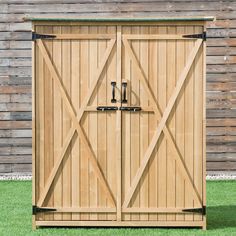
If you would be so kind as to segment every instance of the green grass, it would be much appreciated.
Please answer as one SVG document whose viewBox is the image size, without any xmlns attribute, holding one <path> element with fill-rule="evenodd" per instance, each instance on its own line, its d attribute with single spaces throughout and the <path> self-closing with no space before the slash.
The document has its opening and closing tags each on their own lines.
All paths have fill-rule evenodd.
<svg viewBox="0 0 236 236">
<path fill-rule="evenodd" d="M 34 231 L 31 230 L 31 182 L 27 181 L 26 182 L 14 181 L 0 181 L 0 236 L 11 235 L 17 236 L 20 235 L 69 235 L 104 235 L 102 236 L 111 235 L 130 235 L 134 236 L 143 235 L 165 235 L 182 236 L 209 235 L 220 236 L 225 235 L 229 236 L 232 235 L 236 235 L 236 181 L 207 181 L 207 211 L 208 231 L 203 231 L 200 229 L 187 229 L 177 228 L 173 229 L 159 228 L 41 228 Z"/>
</svg>

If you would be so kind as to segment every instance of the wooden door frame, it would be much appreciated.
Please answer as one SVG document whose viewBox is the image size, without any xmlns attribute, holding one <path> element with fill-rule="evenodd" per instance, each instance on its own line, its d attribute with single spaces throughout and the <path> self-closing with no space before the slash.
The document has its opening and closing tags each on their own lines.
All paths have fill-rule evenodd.
<svg viewBox="0 0 236 236">
<path fill-rule="evenodd" d="M 179 40 L 189 40 L 188 38 L 184 38 L 183 35 L 170 35 L 166 34 L 157 35 L 159 34 L 151 35 L 135 35 L 130 34 L 126 35 L 122 35 L 122 42 L 125 49 L 128 53 L 129 58 L 133 61 L 136 68 L 139 73 L 139 77 L 138 78 L 144 88 L 144 90 L 149 98 L 157 120 L 159 120 L 159 123 L 154 133 L 154 135 L 142 160 L 140 166 L 135 175 L 131 183 L 131 187 L 130 187 L 122 205 L 122 211 L 133 211 L 128 207 L 132 198 L 144 172 L 162 132 L 163 132 L 167 139 L 177 153 L 177 158 L 174 154 L 170 156 L 174 159 L 180 168 L 181 172 L 185 179 L 190 182 L 194 200 L 198 205 L 194 207 L 198 208 L 203 206 L 203 197 L 200 196 L 195 185 L 186 165 L 185 165 L 183 157 L 172 135 L 170 130 L 166 124 L 167 120 L 182 89 L 183 85 L 187 78 L 188 73 L 202 44 L 203 40 L 201 39 L 196 39 L 196 43 L 189 55 L 185 66 L 180 75 L 171 97 L 170 98 L 164 111 L 162 112 L 159 105 L 156 100 L 152 91 L 148 84 L 148 79 L 129 43 L 128 40 L 138 39 L 139 40 L 168 40 L 172 39 Z M 156 208 L 154 209 L 150 209 L 150 212 L 159 212 L 164 209 Z M 143 211 L 140 207 L 136 212 Z M 143 210 L 148 213 L 148 208 Z M 170 214 L 174 209 L 169 209 Z M 182 208 L 183 211 L 186 208 Z"/>
</svg>

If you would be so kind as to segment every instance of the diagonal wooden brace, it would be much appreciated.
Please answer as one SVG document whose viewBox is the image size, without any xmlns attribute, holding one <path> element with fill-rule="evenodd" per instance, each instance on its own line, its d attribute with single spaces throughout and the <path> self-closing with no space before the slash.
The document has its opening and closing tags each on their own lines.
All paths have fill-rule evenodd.
<svg viewBox="0 0 236 236">
<path fill-rule="evenodd" d="M 195 201 L 202 205 L 202 201 L 200 196 L 193 181 L 189 172 L 185 164 L 181 153 L 178 148 L 170 131 L 166 126 L 166 122 L 170 114 L 176 100 L 187 77 L 188 73 L 200 47 L 202 43 L 201 39 L 196 40 L 196 45 L 192 50 L 187 61 L 187 63 L 179 78 L 178 82 L 165 110 L 164 114 L 162 116 L 161 110 L 158 105 L 153 94 L 150 89 L 147 82 L 146 76 L 131 48 L 127 40 L 123 39 L 124 46 L 127 50 L 130 57 L 136 66 L 138 70 L 140 75 L 140 79 L 154 107 L 153 106 L 157 118 L 162 117 L 156 131 L 146 152 L 139 168 L 131 184 L 131 186 L 127 194 L 123 203 L 123 207 L 127 207 L 135 191 L 150 158 L 162 131 L 164 132 L 171 144 L 174 148 L 178 154 L 178 158 L 174 157 L 182 171 L 185 178 L 189 179 L 190 182 L 193 188 L 194 198 Z"/>
<path fill-rule="evenodd" d="M 114 205 L 116 205 L 115 199 L 109 186 L 96 159 L 96 157 L 89 142 L 86 137 L 79 123 L 80 120 L 84 112 L 84 110 L 98 82 L 106 62 L 111 52 L 114 45 L 115 41 L 116 40 L 112 39 L 107 48 L 103 58 L 102 62 L 97 71 L 96 76 L 89 91 L 89 93 L 86 97 L 86 105 L 81 107 L 79 113 L 81 114 L 79 119 L 77 119 L 75 110 L 73 106 L 70 102 L 69 97 L 61 81 L 62 81 L 57 71 L 51 61 L 48 53 L 41 39 L 38 39 L 37 43 L 50 72 L 57 85 L 60 90 L 61 95 L 64 103 L 68 112 L 71 117 L 73 124 L 74 129 L 78 132 L 78 135 L 85 146 L 88 152 L 88 157 L 99 180 L 103 189 L 107 195 L 110 202 Z M 68 135 L 66 141 L 63 146 L 60 157 L 57 162 L 53 169 L 53 170 L 46 183 L 43 192 L 40 197 L 38 202 L 38 206 L 42 206 L 45 199 L 50 188 L 57 173 L 59 167 L 65 155 L 67 149 L 72 139 L 73 135 Z"/>
</svg>

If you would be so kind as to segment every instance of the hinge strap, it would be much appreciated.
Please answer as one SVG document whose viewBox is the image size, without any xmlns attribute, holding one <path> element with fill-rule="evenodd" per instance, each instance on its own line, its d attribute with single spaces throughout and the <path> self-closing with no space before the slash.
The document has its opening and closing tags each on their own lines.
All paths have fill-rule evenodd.
<svg viewBox="0 0 236 236">
<path fill-rule="evenodd" d="M 34 205 L 32 207 L 32 214 L 35 215 L 38 213 L 46 212 L 50 212 L 55 211 L 57 210 L 53 208 L 41 208 Z"/>
<path fill-rule="evenodd" d="M 33 41 L 39 39 L 52 39 L 57 37 L 54 35 L 41 34 L 35 33 L 37 32 L 32 32 L 32 39 Z"/>
<path fill-rule="evenodd" d="M 190 38 L 203 39 L 205 42 L 207 37 L 206 34 L 206 32 L 204 31 L 203 33 L 199 34 L 184 35 L 183 34 L 183 38 Z"/>
<path fill-rule="evenodd" d="M 185 209 L 181 210 L 184 212 L 193 213 L 199 213 L 203 215 L 206 215 L 206 206 L 201 207 L 203 208 L 195 208 Z"/>
</svg>

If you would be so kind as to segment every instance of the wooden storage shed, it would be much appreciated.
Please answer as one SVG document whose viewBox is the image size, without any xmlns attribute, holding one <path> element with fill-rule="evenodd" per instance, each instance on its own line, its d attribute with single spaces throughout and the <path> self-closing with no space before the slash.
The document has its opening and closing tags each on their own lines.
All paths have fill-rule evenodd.
<svg viewBox="0 0 236 236">
<path fill-rule="evenodd" d="M 112 19 L 96 18 L 57 19 L 53 18 L 26 18 L 33 21 L 33 198 L 33 226 L 177 226 L 206 227 L 206 200 L 205 177 L 206 166 L 205 153 L 205 21 L 214 19 L 211 17 L 195 17 L 193 18 L 116 18 Z"/>
</svg>

